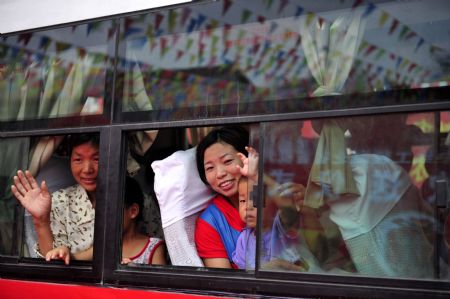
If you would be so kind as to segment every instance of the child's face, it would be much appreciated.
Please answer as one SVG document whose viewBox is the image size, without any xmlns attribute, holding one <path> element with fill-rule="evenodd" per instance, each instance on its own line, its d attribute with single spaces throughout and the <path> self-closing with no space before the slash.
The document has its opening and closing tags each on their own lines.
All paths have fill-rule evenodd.
<svg viewBox="0 0 450 299">
<path fill-rule="evenodd" d="M 239 213 L 242 220 L 242 221 L 246 222 L 247 226 L 247 227 L 254 228 L 256 227 L 257 213 L 257 209 L 253 207 L 253 202 L 252 200 L 248 198 L 248 191 L 249 193 L 248 187 L 248 183 L 245 181 L 240 181 L 239 184 L 238 188 L 239 198 Z"/>
</svg>

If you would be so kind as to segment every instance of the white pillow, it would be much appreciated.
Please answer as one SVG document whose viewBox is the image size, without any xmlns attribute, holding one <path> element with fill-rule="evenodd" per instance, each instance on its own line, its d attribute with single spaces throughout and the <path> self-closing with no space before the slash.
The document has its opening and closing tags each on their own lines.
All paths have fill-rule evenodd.
<svg viewBox="0 0 450 299">
<path fill-rule="evenodd" d="M 207 205 L 214 195 L 211 189 L 202 182 L 199 176 L 196 164 L 196 147 L 185 151 L 177 151 L 170 156 L 162 160 L 154 161 L 151 166 L 155 174 L 154 189 L 160 206 L 162 222 L 162 227 L 165 228 L 178 221 L 194 214 L 206 208 Z"/>
</svg>

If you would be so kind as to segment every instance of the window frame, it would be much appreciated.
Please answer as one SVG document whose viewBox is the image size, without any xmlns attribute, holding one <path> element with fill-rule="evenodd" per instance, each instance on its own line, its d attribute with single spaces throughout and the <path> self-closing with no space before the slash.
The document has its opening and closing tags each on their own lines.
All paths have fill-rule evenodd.
<svg viewBox="0 0 450 299">
<path fill-rule="evenodd" d="M 86 282 L 97 283 L 101 282 L 103 265 L 103 256 L 105 237 L 104 231 L 105 213 L 106 200 L 107 196 L 106 189 L 108 183 L 107 176 L 108 162 L 109 137 L 107 127 L 89 127 L 85 128 L 70 128 L 26 131 L 6 132 L 1 134 L 1 138 L 28 137 L 32 137 L 86 133 L 99 133 L 100 137 L 99 151 L 106 154 L 101 154 L 99 158 L 99 165 L 100 173 L 104 174 L 98 178 L 96 191 L 97 199 L 95 213 L 96 224 L 94 230 L 94 257 L 92 262 L 85 262 L 81 261 L 73 262 L 67 266 L 60 261 L 45 262 L 44 260 L 19 256 L 0 256 L 0 273 L 6 277 L 16 277 L 24 279 L 41 280 Z M 22 223 L 15 224 L 23 239 L 23 220 Z M 19 203 L 16 203 L 17 210 L 24 211 Z M 18 240 L 20 245 L 23 240 Z M 22 247 L 17 251 L 22 252 Z"/>
<path fill-rule="evenodd" d="M 286 273 L 255 270 L 254 273 L 250 272 L 232 270 L 206 269 L 198 270 L 194 268 L 174 266 L 170 268 L 150 267 L 143 269 L 128 268 L 116 264 L 120 244 L 120 237 L 117 232 L 121 230 L 121 217 L 116 217 L 116 221 L 106 228 L 107 236 L 115 235 L 115 240 L 111 239 L 114 245 L 105 250 L 105 266 L 104 279 L 106 284 L 113 285 L 119 284 L 150 287 L 211 290 L 229 292 L 259 293 L 278 296 L 286 296 L 297 294 L 316 296 L 335 296 L 337 291 L 344 296 L 365 296 L 368 289 L 378 296 L 404 295 L 405 293 L 418 298 L 425 296 L 438 297 L 447 291 L 450 286 L 450 282 L 439 280 L 423 280 L 407 278 L 388 278 L 330 275 L 303 273 Z M 339 116 L 358 116 L 382 114 L 394 114 L 404 112 L 437 112 L 450 109 L 450 96 L 444 101 L 432 101 L 426 104 L 422 103 L 349 109 L 345 109 L 341 107 L 324 111 L 315 111 L 295 112 L 286 114 L 257 115 L 249 117 L 231 117 L 165 122 L 147 122 L 119 124 L 111 126 L 111 136 L 122 136 L 118 139 L 111 140 L 110 164 L 113 165 L 113 161 L 120 161 L 119 165 L 123 165 L 126 154 L 124 147 L 125 134 L 130 131 L 141 130 L 152 130 L 166 128 L 182 128 L 204 126 L 213 126 L 231 124 L 250 124 L 259 126 L 260 134 L 265 123 L 276 121 L 328 118 Z M 117 170 L 111 178 L 109 194 L 122 194 L 124 170 Z M 120 210 L 122 198 L 115 196 L 108 199 L 115 202 L 109 206 L 108 216 L 113 216 L 111 209 Z M 411 92 L 411 98 L 420 98 L 422 91 Z M 263 193 L 260 189 L 258 203 L 261 212 L 262 202 L 261 197 Z M 437 91 L 446 94 L 447 87 Z"/>
<path fill-rule="evenodd" d="M 113 119 L 112 115 L 114 96 L 114 89 L 116 74 L 116 63 L 119 28 L 118 22 L 116 18 L 106 17 L 102 17 L 92 20 L 75 22 L 67 24 L 63 24 L 10 33 L 4 35 L 0 34 L 0 37 L 5 38 L 11 36 L 15 36 L 19 34 L 29 34 L 51 30 L 63 29 L 71 26 L 86 25 L 92 22 L 106 21 L 110 21 L 113 34 L 110 41 L 105 44 L 107 48 L 106 54 L 112 62 L 109 68 L 105 63 L 105 77 L 103 93 L 103 113 L 101 114 L 66 116 L 50 118 L 18 120 L 0 121 L 0 132 L 34 131 L 38 129 L 42 130 L 46 130 L 50 128 L 63 129 L 70 127 L 80 127 L 101 126 L 111 124 Z"/>
<path fill-rule="evenodd" d="M 123 287 L 127 286 L 164 289 L 182 289 L 212 294 L 216 292 L 224 292 L 271 295 L 276 296 L 353 296 L 366 297 L 369 290 L 372 296 L 382 297 L 407 295 L 413 298 L 433 297 L 441 299 L 450 295 L 450 281 L 348 276 L 326 275 L 302 273 L 297 274 L 272 272 L 255 270 L 254 274 L 243 271 L 208 269 L 199 269 L 184 267 L 149 267 L 145 269 L 134 269 L 121 266 L 117 263 L 120 246 L 121 217 L 116 217 L 122 210 L 123 184 L 126 154 L 125 145 L 125 134 L 130 131 L 137 130 L 225 125 L 230 124 L 255 124 L 261 127 L 267 122 L 290 120 L 315 119 L 342 116 L 357 116 L 406 112 L 431 112 L 450 110 L 450 87 L 441 87 L 411 90 L 393 90 L 362 95 L 345 95 L 312 99 L 324 107 L 323 110 L 315 110 L 311 107 L 305 106 L 297 111 L 289 112 L 272 111 L 266 114 L 260 114 L 220 117 L 206 117 L 201 119 L 149 121 L 147 112 L 135 112 L 123 113 L 117 95 L 117 71 L 115 63 L 112 72 L 108 72 L 105 84 L 105 104 L 103 116 L 107 119 L 100 119 L 100 115 L 23 121 L 0 122 L 0 138 L 39 136 L 91 132 L 100 132 L 100 156 L 99 167 L 102 174 L 98 179 L 96 215 L 94 239 L 94 260 L 90 263 L 75 263 L 67 267 L 59 262 L 48 263 L 34 259 L 5 256 L 0 256 L 0 277 L 30 280 L 61 282 L 65 283 L 82 282 L 100 286 Z M 119 51 L 120 17 L 138 15 L 144 12 L 135 12 L 83 21 L 12 33 L 0 37 L 65 27 L 94 21 L 111 20 L 116 24 L 116 40 L 110 54 L 116 59 Z M 367 102 L 375 102 L 380 96 L 391 99 L 392 103 L 380 106 L 370 105 L 346 108 L 340 99 L 365 98 Z M 143 11 L 149 13 L 166 10 L 172 7 L 186 7 L 214 1 L 206 0 Z M 62 121 L 62 125 L 52 128 L 48 128 L 50 121 Z M 311 101 L 307 98 L 298 101 Z"/>
</svg>

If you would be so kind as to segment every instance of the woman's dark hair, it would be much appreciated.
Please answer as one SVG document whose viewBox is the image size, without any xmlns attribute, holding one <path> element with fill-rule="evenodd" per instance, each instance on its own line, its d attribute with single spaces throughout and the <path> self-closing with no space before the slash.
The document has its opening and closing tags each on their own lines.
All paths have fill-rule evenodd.
<svg viewBox="0 0 450 299">
<path fill-rule="evenodd" d="M 142 190 L 139 184 L 136 180 L 132 178 L 127 176 L 126 178 L 125 185 L 125 189 L 124 208 L 128 208 L 135 203 L 138 205 L 139 209 L 139 213 L 137 217 L 136 218 L 137 221 L 142 220 L 142 213 L 144 201 L 144 198 Z"/>
<path fill-rule="evenodd" d="M 74 134 L 70 136 L 69 143 L 69 156 L 71 156 L 73 148 L 79 145 L 88 143 L 93 145 L 99 147 L 99 134 L 97 133 L 84 133 L 82 134 Z"/>
<path fill-rule="evenodd" d="M 233 146 L 235 150 L 246 155 L 247 155 L 245 148 L 249 142 L 249 134 L 247 130 L 242 127 L 238 126 L 228 126 L 215 129 L 205 136 L 202 140 L 198 145 L 196 151 L 196 160 L 198 172 L 201 179 L 204 183 L 208 185 L 205 172 L 204 165 L 204 154 L 207 148 L 216 143 L 222 142 Z"/>
</svg>

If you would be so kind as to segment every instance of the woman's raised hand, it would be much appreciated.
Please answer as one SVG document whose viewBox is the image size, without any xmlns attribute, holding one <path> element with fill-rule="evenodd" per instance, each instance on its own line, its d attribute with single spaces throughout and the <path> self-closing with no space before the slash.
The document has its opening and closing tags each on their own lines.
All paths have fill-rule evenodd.
<svg viewBox="0 0 450 299">
<path fill-rule="evenodd" d="M 257 183 L 259 154 L 258 153 L 254 148 L 248 146 L 244 148 L 246 149 L 248 153 L 248 157 L 241 153 L 237 153 L 238 157 L 242 160 L 243 166 L 237 166 L 242 175 L 247 177 Z"/>
<path fill-rule="evenodd" d="M 50 222 L 51 197 L 48 188 L 44 181 L 42 182 L 40 188 L 35 179 L 28 170 L 24 173 L 20 169 L 14 177 L 14 184 L 11 188 L 12 192 L 22 205 L 32 216 L 35 221 L 43 221 Z"/>
</svg>

